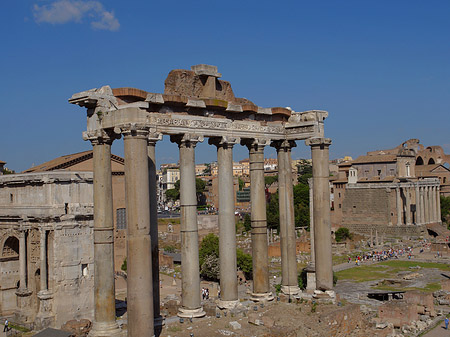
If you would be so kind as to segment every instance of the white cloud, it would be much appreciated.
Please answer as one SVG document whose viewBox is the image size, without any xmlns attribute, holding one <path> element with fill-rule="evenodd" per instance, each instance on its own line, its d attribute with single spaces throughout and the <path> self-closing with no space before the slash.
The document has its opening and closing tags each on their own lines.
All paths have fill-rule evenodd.
<svg viewBox="0 0 450 337">
<path fill-rule="evenodd" d="M 73 0 L 57 0 L 50 4 L 41 6 L 37 5 L 34 5 L 33 10 L 34 20 L 38 23 L 65 24 L 63 23 L 73 22 L 82 23 L 85 17 L 90 23 L 92 28 L 97 29 L 115 31 L 119 29 L 120 25 L 119 21 L 115 18 L 113 11 L 106 11 L 103 6 L 99 1 Z"/>
</svg>

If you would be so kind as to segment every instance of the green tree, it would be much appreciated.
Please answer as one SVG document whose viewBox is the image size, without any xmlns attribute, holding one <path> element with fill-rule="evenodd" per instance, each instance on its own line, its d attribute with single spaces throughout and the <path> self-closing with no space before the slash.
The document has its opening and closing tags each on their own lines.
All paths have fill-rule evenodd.
<svg viewBox="0 0 450 337">
<path fill-rule="evenodd" d="M 238 176 L 239 191 L 242 191 L 243 187 L 244 189 L 245 184 L 243 180 L 239 177 Z"/>
<path fill-rule="evenodd" d="M 278 192 L 273 194 L 272 195 L 271 193 L 269 202 L 267 205 L 266 210 L 266 214 L 267 224 L 268 228 L 275 229 L 279 232 L 279 203 Z"/>
<path fill-rule="evenodd" d="M 267 186 L 269 186 L 273 184 L 274 182 L 278 181 L 278 175 L 274 175 L 276 176 L 265 176 L 264 178 L 266 187 Z"/>
<path fill-rule="evenodd" d="M 442 196 L 440 197 L 441 213 L 441 220 L 447 224 L 450 230 L 450 197 L 446 197 Z"/>
<path fill-rule="evenodd" d="M 170 189 L 166 190 L 165 194 L 167 199 L 173 201 L 179 200 L 180 196 L 179 190 L 175 189 Z"/>
<path fill-rule="evenodd" d="M 337 230 L 336 229 L 335 236 L 336 242 L 340 242 L 345 240 L 347 239 L 351 239 L 352 236 L 348 228 L 342 227 Z"/>
<path fill-rule="evenodd" d="M 239 247 L 236 251 L 237 259 L 237 265 L 239 269 L 243 272 L 247 280 L 248 279 L 252 279 L 252 257 L 250 254 L 244 253 Z"/>
<path fill-rule="evenodd" d="M 206 185 L 206 182 L 200 178 L 196 178 L 196 188 L 197 202 L 200 206 L 204 204 L 206 200 L 203 193 L 205 189 Z M 180 180 L 177 180 L 174 185 L 174 187 L 175 188 L 166 190 L 165 194 L 167 199 L 174 201 L 179 200 L 180 196 Z"/>
<path fill-rule="evenodd" d="M 244 216 L 244 220 L 243 224 L 244 224 L 245 231 L 249 232 L 251 229 L 251 218 L 250 214 L 246 213 Z"/>
<path fill-rule="evenodd" d="M 211 233 L 204 237 L 200 245 L 199 254 L 199 263 L 201 267 L 207 256 L 212 255 L 218 258 L 219 256 L 219 238 L 215 234 Z"/>
<path fill-rule="evenodd" d="M 125 258 L 121 267 L 121 270 L 125 272 L 127 272 L 127 258 Z"/>
</svg>

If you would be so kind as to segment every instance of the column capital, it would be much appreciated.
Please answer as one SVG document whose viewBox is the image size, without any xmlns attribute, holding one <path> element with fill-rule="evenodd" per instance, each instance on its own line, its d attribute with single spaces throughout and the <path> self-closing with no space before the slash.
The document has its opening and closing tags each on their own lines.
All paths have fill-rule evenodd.
<svg viewBox="0 0 450 337">
<path fill-rule="evenodd" d="M 240 138 L 238 137 L 227 136 L 224 136 L 220 137 L 211 137 L 207 140 L 209 145 L 214 145 L 218 147 L 232 148 L 235 144 L 239 144 L 240 142 Z"/>
<path fill-rule="evenodd" d="M 295 141 L 291 140 L 276 140 L 271 142 L 270 146 L 276 148 L 277 152 L 278 151 L 281 149 L 289 150 L 292 148 L 297 146 Z"/>
<path fill-rule="evenodd" d="M 163 134 L 150 129 L 149 133 L 148 134 L 148 145 L 155 145 L 157 141 L 162 140 L 163 136 Z"/>
<path fill-rule="evenodd" d="M 248 146 L 246 147 L 250 150 L 260 150 L 264 148 L 266 146 L 270 145 L 270 139 L 262 138 L 250 138 L 248 139 L 242 139 L 241 141 L 241 145 Z"/>
<path fill-rule="evenodd" d="M 194 134 L 188 133 L 181 135 L 171 135 L 170 138 L 171 142 L 176 143 L 177 143 L 179 147 L 194 147 L 196 146 L 198 142 L 203 142 L 204 138 L 203 135 Z"/>
<path fill-rule="evenodd" d="M 311 138 L 305 140 L 305 144 L 308 146 L 314 147 L 315 146 L 330 146 L 332 142 L 330 138 Z"/>
<path fill-rule="evenodd" d="M 88 131 L 84 131 L 83 133 L 83 137 L 84 141 L 89 140 L 93 146 L 106 144 L 111 145 L 115 139 L 119 139 L 121 135 L 116 133 L 112 130 L 107 129 L 109 130 L 99 129 L 101 130 Z"/>
<path fill-rule="evenodd" d="M 143 125 L 136 123 L 130 123 L 120 128 L 120 132 L 124 135 L 124 139 L 132 137 L 135 138 L 143 138 L 147 139 L 149 135 L 149 127 L 145 125 Z"/>
</svg>

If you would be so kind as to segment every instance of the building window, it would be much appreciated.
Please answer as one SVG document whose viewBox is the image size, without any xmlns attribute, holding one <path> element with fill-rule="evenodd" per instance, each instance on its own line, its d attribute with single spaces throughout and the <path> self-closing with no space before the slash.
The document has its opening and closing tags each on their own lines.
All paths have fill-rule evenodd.
<svg viewBox="0 0 450 337">
<path fill-rule="evenodd" d="M 126 229 L 126 209 L 124 208 L 120 208 L 116 210 L 116 228 L 119 229 Z"/>
<path fill-rule="evenodd" d="M 410 177 L 410 164 L 408 163 L 406 163 L 406 176 L 409 177 Z"/>
<path fill-rule="evenodd" d="M 14 196 L 11 192 L 10 197 L 10 201 L 12 204 L 14 200 Z"/>
<path fill-rule="evenodd" d="M 341 193 L 339 191 L 338 196 L 340 199 L 341 197 Z"/>
<path fill-rule="evenodd" d="M 381 170 L 377 170 L 378 177 L 379 176 L 381 176 Z"/>
<path fill-rule="evenodd" d="M 341 204 L 339 204 L 339 209 L 341 209 Z"/>
</svg>

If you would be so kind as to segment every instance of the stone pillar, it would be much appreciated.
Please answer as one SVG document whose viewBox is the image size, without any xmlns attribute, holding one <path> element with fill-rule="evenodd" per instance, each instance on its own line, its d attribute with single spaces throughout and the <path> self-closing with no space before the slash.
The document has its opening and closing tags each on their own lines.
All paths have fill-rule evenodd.
<svg viewBox="0 0 450 337">
<path fill-rule="evenodd" d="M 148 168 L 150 212 L 150 230 L 151 246 L 152 268 L 153 303 L 154 323 L 155 329 L 159 330 L 163 324 L 163 318 L 160 313 L 160 289 L 159 266 L 158 226 L 157 209 L 157 187 L 156 164 L 155 146 L 158 140 L 162 139 L 162 134 L 149 133 L 147 150 L 148 158 Z"/>
<path fill-rule="evenodd" d="M 405 190 L 406 204 L 405 214 L 406 216 L 406 225 L 410 225 L 412 224 L 411 219 L 411 202 L 410 193 L 410 189 L 409 187 L 405 187 L 404 192 Z"/>
<path fill-rule="evenodd" d="M 431 222 L 433 223 L 437 222 L 436 201 L 436 197 L 435 186 L 431 186 L 430 189 L 431 198 L 430 196 L 431 202 L 431 212 L 430 210 L 431 216 Z"/>
<path fill-rule="evenodd" d="M 436 205 L 437 219 L 438 223 L 442 223 L 441 217 L 441 213 L 440 196 L 440 188 L 438 185 L 436 188 L 436 201 L 437 199 Z"/>
<path fill-rule="evenodd" d="M 19 274 L 20 278 L 19 291 L 27 291 L 27 265 L 26 238 L 26 230 L 20 230 L 19 233 Z"/>
<path fill-rule="evenodd" d="M 403 210 L 402 203 L 401 195 L 400 191 L 400 187 L 396 187 L 396 196 L 397 220 L 397 224 L 398 226 L 402 225 L 402 208 Z"/>
<path fill-rule="evenodd" d="M 431 204 L 430 199 L 429 186 L 425 186 L 424 189 L 425 206 L 425 210 L 426 222 L 427 224 L 431 223 L 431 214 L 430 209 Z"/>
<path fill-rule="evenodd" d="M 327 138 L 314 138 L 306 140 L 306 145 L 311 146 L 313 177 L 314 182 L 313 186 L 314 214 L 314 227 L 315 255 L 316 283 L 317 289 L 323 291 L 332 290 L 333 286 L 332 254 L 331 247 L 331 232 L 330 209 L 329 169 L 329 147 L 332 141 Z"/>
<path fill-rule="evenodd" d="M 128 336 L 154 336 L 153 290 L 152 261 L 152 251 L 150 231 L 150 209 L 148 151 L 148 128 L 135 126 L 127 130 L 123 131 L 124 139 L 125 167 L 125 179 L 127 214 L 127 294 Z"/>
<path fill-rule="evenodd" d="M 314 235 L 314 219 L 313 210 L 314 206 L 313 197 L 313 179 L 309 177 L 308 181 L 309 187 L 309 197 L 310 203 L 309 201 L 310 221 L 310 261 L 306 268 L 307 276 L 307 284 L 306 289 L 309 293 L 313 292 L 316 288 L 315 268 Z"/>
<path fill-rule="evenodd" d="M 115 320 L 115 290 L 114 267 L 114 249 L 113 216 L 112 186 L 111 163 L 111 146 L 113 139 L 105 134 L 101 137 L 92 139 L 93 151 L 94 189 L 94 299 L 95 311 L 93 325 L 91 330 L 88 336 L 119 336 L 121 332 L 119 327 Z"/>
<path fill-rule="evenodd" d="M 419 186 L 420 192 L 420 205 L 421 221 L 421 225 L 426 224 L 426 220 L 425 205 L 425 193 L 424 188 L 422 185 L 420 188 Z"/>
<path fill-rule="evenodd" d="M 268 258 L 267 232 L 265 187 L 264 176 L 264 146 L 268 145 L 268 141 L 255 139 L 251 140 L 246 140 L 242 143 L 247 146 L 249 150 L 251 197 L 251 225 L 252 229 L 251 233 L 252 243 L 253 273 L 253 292 L 250 298 L 254 301 L 258 301 L 273 300 L 273 295 L 270 291 L 269 279 Z"/>
<path fill-rule="evenodd" d="M 53 322 L 54 315 L 52 311 L 52 302 L 53 294 L 48 289 L 48 276 L 47 267 L 48 263 L 47 246 L 47 236 L 45 228 L 40 228 L 40 287 L 41 289 L 37 295 L 40 301 L 39 306 L 39 311 L 35 320 L 36 328 L 43 329 L 51 325 Z"/>
<path fill-rule="evenodd" d="M 419 186 L 417 182 L 415 184 L 415 203 L 416 207 L 415 222 L 416 225 L 420 225 L 422 224 L 421 219 L 420 199 L 420 195 Z"/>
<path fill-rule="evenodd" d="M 295 295 L 299 293 L 296 256 L 296 243 L 295 222 L 293 198 L 292 170 L 291 159 L 291 148 L 296 146 L 294 141 L 277 141 L 272 144 L 277 150 L 278 158 L 278 183 L 279 205 L 280 233 L 281 262 L 282 272 L 282 284 L 281 291 L 287 295 Z"/>
<path fill-rule="evenodd" d="M 378 231 L 376 229 L 375 232 L 375 246 L 378 247 L 379 245 L 378 235 Z"/>
<path fill-rule="evenodd" d="M 17 309 L 14 314 L 16 322 L 26 323 L 31 322 L 34 318 L 34 312 L 32 311 L 31 298 L 32 291 L 28 290 L 27 275 L 27 230 L 23 228 L 20 228 L 18 233 L 19 235 L 19 267 L 20 281 L 19 288 L 15 293 L 17 297 Z"/>
<path fill-rule="evenodd" d="M 219 193 L 218 222 L 219 220 L 219 246 L 220 268 L 220 298 L 217 304 L 219 308 L 223 308 L 230 309 L 239 304 L 238 297 L 237 267 L 236 252 L 235 208 L 234 199 L 233 172 L 233 146 L 236 142 L 236 139 L 230 139 L 224 137 L 220 138 L 210 138 L 209 143 L 217 146 L 218 175 Z"/>
<path fill-rule="evenodd" d="M 196 184 L 195 177 L 195 147 L 198 142 L 203 140 L 203 136 L 199 136 L 187 134 L 183 136 L 171 136 L 171 141 L 177 143 L 179 147 L 180 157 L 180 192 L 181 214 L 181 227 L 180 231 L 181 239 L 181 250 L 182 294 L 182 305 L 179 309 L 178 314 L 179 317 L 203 317 L 205 313 L 202 308 L 201 303 L 200 285 L 199 264 L 199 252 L 198 235 L 197 212 Z"/>
</svg>

